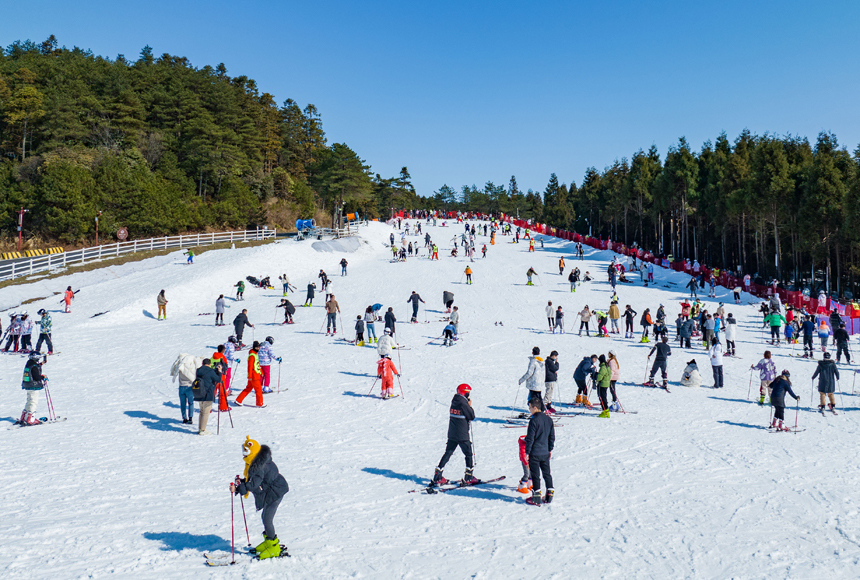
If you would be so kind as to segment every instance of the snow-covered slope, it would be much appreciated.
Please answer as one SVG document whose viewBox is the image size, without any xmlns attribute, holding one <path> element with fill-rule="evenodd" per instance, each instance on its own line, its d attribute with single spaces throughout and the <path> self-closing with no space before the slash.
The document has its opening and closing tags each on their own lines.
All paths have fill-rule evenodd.
<svg viewBox="0 0 860 580">
<path fill-rule="evenodd" d="M 558 276 L 557 257 L 573 252 L 557 239 L 535 254 L 503 237 L 472 265 L 474 286 L 459 283 L 468 259 L 447 257 L 450 238 L 461 229 L 426 227 L 440 244 L 441 261 L 389 262 L 387 226 L 374 224 L 364 230 L 357 248 L 288 241 L 250 249 L 206 252 L 186 267 L 180 254 L 0 291 L 0 304 L 16 304 L 19 298 L 81 286 L 71 314 L 61 314 L 57 297 L 26 306 L 31 313 L 43 307 L 53 311 L 56 355 L 45 366 L 57 412 L 68 422 L 0 432 L 0 485 L 4 489 L 0 525 L 0 571 L 7 578 L 490 578 L 856 578 L 860 572 L 857 459 L 851 448 L 858 429 L 852 370 L 843 370 L 845 412 L 825 417 L 809 410 L 811 363 L 787 357 L 788 348 L 777 349 L 777 367 L 790 369 L 802 403 L 799 434 L 772 434 L 763 429 L 771 410 L 748 401 L 749 369 L 764 351 L 754 306 L 734 306 L 726 289 L 720 296 L 739 320 L 738 353 L 743 359 L 726 359 L 726 389 L 685 389 L 676 383 L 688 359 L 697 358 L 707 385 L 712 384 L 706 354 L 674 349 L 669 366 L 672 393 L 641 387 L 648 347 L 635 341 L 546 334 L 544 308 L 548 300 L 564 307 L 569 331 L 581 306 L 608 308 L 609 288 L 603 279 L 609 252 L 590 252 L 579 266 L 597 277 L 572 295 L 565 277 Z M 556 493 L 552 506 L 528 507 L 514 488 L 520 475 L 517 440 L 525 429 L 506 428 L 504 418 L 525 399 L 517 385 L 532 347 L 560 351 L 560 401 L 574 399 L 573 369 L 583 356 L 615 349 L 622 365 L 619 397 L 630 414 L 601 419 L 588 415 L 561 418 L 552 463 Z M 283 357 L 279 394 L 266 395 L 266 409 L 235 408 L 233 429 L 222 416 L 220 437 L 198 437 L 195 426 L 183 426 L 169 369 L 179 351 L 207 357 L 228 336 L 239 307 L 247 307 L 257 340 L 273 335 L 276 354 Z M 366 397 L 375 377 L 376 352 L 319 334 L 324 315 L 319 294 L 313 308 L 298 308 L 295 325 L 279 325 L 278 292 L 247 288 L 245 302 L 231 303 L 222 328 L 213 327 L 214 300 L 246 276 L 288 274 L 298 289 L 297 304 L 321 267 L 331 276 L 347 336 L 365 307 L 376 302 L 395 307 L 399 342 L 411 348 L 395 355 L 405 397 L 387 401 Z M 272 447 L 274 460 L 292 487 L 281 506 L 275 523 L 293 558 L 205 568 L 202 551 L 231 549 L 229 481 L 243 469 L 240 445 L 247 435 Z M 470 382 L 477 420 L 474 426 L 478 477 L 508 476 L 505 482 L 432 496 L 406 493 L 426 482 L 444 450 L 450 398 L 460 382 Z M 657 269 L 658 287 L 619 286 L 620 302 L 640 311 L 663 303 L 673 321 L 686 277 Z M 3 393 L 0 425 L 9 425 L 20 414 L 25 396 L 19 385 L 24 358 L 1 356 Z M 461 313 L 462 341 L 450 348 L 427 343 L 441 334 L 442 291 L 452 290 Z M 409 325 L 408 296 L 413 289 L 426 300 L 426 324 Z M 167 322 L 155 321 L 155 296 L 163 288 L 169 300 Z M 245 501 L 252 544 L 260 542 L 260 518 Z M 461 477 L 464 459 L 458 451 L 445 470 L 448 477 Z M 237 546 L 247 544 L 238 500 L 235 525 Z M 525 286 L 525 272 L 531 265 L 540 273 L 540 285 Z M 349 276 L 339 277 L 340 258 L 349 260 Z M 233 386 L 244 383 L 244 355 L 243 363 Z"/>
</svg>

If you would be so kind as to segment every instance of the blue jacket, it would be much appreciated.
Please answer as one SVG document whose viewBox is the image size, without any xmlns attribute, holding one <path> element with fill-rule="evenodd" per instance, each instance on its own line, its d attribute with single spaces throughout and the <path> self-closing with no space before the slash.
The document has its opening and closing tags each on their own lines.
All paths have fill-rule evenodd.
<svg viewBox="0 0 860 580">
<path fill-rule="evenodd" d="M 597 369 L 592 361 L 591 357 L 584 357 L 581 363 L 577 367 L 574 373 L 573 378 L 576 380 L 584 380 L 593 373 L 597 371 Z"/>
<path fill-rule="evenodd" d="M 802 328 L 801 326 L 802 331 L 805 336 L 814 336 L 816 332 L 816 328 L 814 323 L 810 320 L 807 320 L 802 323 Z"/>
<path fill-rule="evenodd" d="M 784 376 L 780 375 L 768 386 L 772 389 L 771 398 L 771 405 L 777 407 L 785 407 L 785 396 L 786 392 L 796 399 L 797 397 L 791 388 L 791 384 Z"/>
</svg>

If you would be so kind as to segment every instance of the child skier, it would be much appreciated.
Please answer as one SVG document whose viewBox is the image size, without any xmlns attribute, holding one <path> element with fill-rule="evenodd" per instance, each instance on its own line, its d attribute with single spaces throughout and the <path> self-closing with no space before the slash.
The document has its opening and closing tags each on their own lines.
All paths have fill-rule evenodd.
<svg viewBox="0 0 860 580">
<path fill-rule="evenodd" d="M 464 272 L 466 277 L 466 284 L 472 284 L 472 280 L 471 275 L 472 277 L 472 272 L 471 267 L 467 266 Z"/>
<path fill-rule="evenodd" d="M 255 341 L 248 355 L 247 372 L 248 381 L 246 387 L 238 396 L 235 401 L 235 406 L 241 406 L 244 399 L 253 391 L 256 397 L 256 407 L 260 408 L 264 406 L 263 402 L 262 381 L 262 370 L 259 361 L 259 353 L 260 343 Z"/>
<path fill-rule="evenodd" d="M 355 327 L 356 334 L 355 343 L 358 346 L 364 346 L 364 336 L 365 324 L 363 320 L 361 315 L 358 315 Z"/>
<path fill-rule="evenodd" d="M 772 393 L 771 398 L 771 404 L 774 410 L 774 415 L 772 423 L 770 427 L 782 431 L 790 431 L 791 429 L 784 425 L 785 397 L 786 392 L 799 401 L 800 397 L 791 390 L 790 374 L 788 370 L 783 370 L 781 375 L 770 384 L 769 389 Z"/>
<path fill-rule="evenodd" d="M 543 503 L 551 503 L 554 493 L 553 484 L 550 467 L 550 460 L 555 441 L 554 424 L 551 418 L 543 412 L 543 403 L 539 400 L 529 402 L 529 410 L 532 415 L 529 422 L 526 438 L 525 457 L 529 464 L 530 471 L 533 488 L 531 497 L 525 500 L 530 505 L 540 506 L 542 502 L 540 490 L 540 478 L 542 472 L 547 489 L 547 494 L 543 499 Z"/>
<path fill-rule="evenodd" d="M 289 490 L 289 485 L 272 460 L 271 451 L 267 445 L 261 445 L 247 436 L 243 448 L 243 455 L 245 463 L 244 479 L 238 476 L 229 486 L 231 494 L 247 496 L 248 492 L 254 494 L 255 506 L 258 511 L 262 510 L 261 517 L 264 528 L 264 541 L 254 549 L 259 559 L 278 558 L 286 548 L 282 548 L 273 524 L 273 519 L 284 496 Z"/>
<path fill-rule="evenodd" d="M 564 327 L 563 320 L 564 314 L 562 311 L 562 307 L 559 305 L 555 313 L 555 326 L 553 329 L 553 333 L 555 333 L 555 329 L 559 329 L 559 333 L 564 333 Z"/>
<path fill-rule="evenodd" d="M 27 400 L 21 416 L 15 424 L 26 425 L 38 425 L 42 422 L 33 415 L 38 405 L 39 391 L 44 389 L 47 377 L 42 374 L 41 369 L 41 365 L 38 361 L 39 357 L 38 353 L 32 352 L 29 356 L 24 368 L 22 383 L 22 389 L 27 391 Z"/>
<path fill-rule="evenodd" d="M 530 267 L 526 273 L 527 277 L 527 285 L 534 285 L 532 281 L 532 276 L 537 274 L 535 270 L 531 267 Z"/>
<path fill-rule="evenodd" d="M 65 304 L 65 313 L 71 313 L 71 303 L 73 299 L 74 301 L 75 294 L 72 290 L 72 286 L 68 286 L 65 292 L 63 301 Z"/>
<path fill-rule="evenodd" d="M 597 386 L 598 394 L 602 409 L 599 418 L 610 418 L 610 412 L 607 397 L 608 390 L 610 386 L 611 376 L 611 370 L 604 355 L 599 355 L 599 368 L 595 382 Z"/>
<path fill-rule="evenodd" d="M 455 336 L 456 332 L 456 328 L 453 324 L 449 323 L 444 327 L 443 332 L 443 346 L 450 346 L 454 344 Z"/>
<path fill-rule="evenodd" d="M 245 287 L 245 285 L 244 281 L 240 280 L 233 286 L 237 288 L 236 301 L 243 300 L 244 300 L 243 296 Z"/>
<path fill-rule="evenodd" d="M 750 367 L 751 370 L 759 370 L 760 378 L 760 395 L 759 404 L 763 405 L 765 401 L 765 389 L 773 382 L 776 377 L 776 369 L 775 364 L 771 358 L 771 352 L 767 349 L 764 353 L 763 358 L 755 365 Z M 769 391 L 767 396 L 771 396 Z"/>
<path fill-rule="evenodd" d="M 480 482 L 473 475 L 474 468 L 470 424 L 475 418 L 470 399 L 471 387 L 465 383 L 457 386 L 457 391 L 452 400 L 449 412 L 449 422 L 446 449 L 435 471 L 431 486 L 443 485 L 449 482 L 443 476 L 443 469 L 458 446 L 464 452 L 466 467 L 465 474 L 461 484 L 466 486 Z"/>
<path fill-rule="evenodd" d="M 394 397 L 393 384 L 393 375 L 400 376 L 398 371 L 387 354 L 381 357 L 377 364 L 377 377 L 382 379 L 381 388 L 382 398 L 386 399 Z"/>
<path fill-rule="evenodd" d="M 281 358 L 275 356 L 273 351 L 274 337 L 268 336 L 260 346 L 259 351 L 259 361 L 262 373 L 262 381 L 263 393 L 267 394 L 272 392 L 270 387 L 271 377 L 270 367 L 273 361 L 281 362 Z"/>
<path fill-rule="evenodd" d="M 521 465 L 523 469 L 523 476 L 519 482 L 518 489 L 518 493 L 530 494 L 533 488 L 528 460 L 526 458 L 526 441 L 527 435 L 523 435 L 518 438 L 519 457 Z"/>
</svg>

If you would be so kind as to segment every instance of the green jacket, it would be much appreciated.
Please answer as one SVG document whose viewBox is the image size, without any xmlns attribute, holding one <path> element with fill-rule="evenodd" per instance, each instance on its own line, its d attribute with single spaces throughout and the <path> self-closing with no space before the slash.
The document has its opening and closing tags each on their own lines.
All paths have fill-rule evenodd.
<svg viewBox="0 0 860 580">
<path fill-rule="evenodd" d="M 786 319 L 781 314 L 777 313 L 772 313 L 769 318 L 769 323 L 771 327 L 778 327 L 786 323 Z"/>
<path fill-rule="evenodd" d="M 598 387 L 605 388 L 609 388 L 610 386 L 611 371 L 608 365 L 601 362 L 599 370 L 597 374 L 596 382 Z"/>
</svg>

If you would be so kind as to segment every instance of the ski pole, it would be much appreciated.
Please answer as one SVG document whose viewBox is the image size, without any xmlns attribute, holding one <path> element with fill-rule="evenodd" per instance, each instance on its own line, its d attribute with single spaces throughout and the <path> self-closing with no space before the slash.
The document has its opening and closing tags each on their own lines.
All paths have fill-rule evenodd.
<svg viewBox="0 0 860 580">
<path fill-rule="evenodd" d="M 797 433 L 798 422 L 799 408 L 799 397 L 796 402 L 796 414 L 795 428 L 794 430 L 796 435 Z"/>
<path fill-rule="evenodd" d="M 277 322 L 277 309 L 278 307 L 276 306 L 273 320 L 273 324 Z"/>
<path fill-rule="evenodd" d="M 473 470 L 477 465 L 477 459 L 476 448 L 474 442 L 472 427 L 472 423 L 470 421 L 469 425 L 470 431 L 470 441 L 472 450 L 473 466 Z"/>
<path fill-rule="evenodd" d="M 326 323 L 326 321 L 325 319 L 321 325 L 320 329 L 318 333 L 322 334 L 322 330 Z"/>
<path fill-rule="evenodd" d="M 461 284 L 462 282 L 462 280 L 465 274 L 461 274 L 461 277 L 459 281 L 458 280 L 458 284 Z"/>
<path fill-rule="evenodd" d="M 814 397 L 815 386 L 814 385 L 814 380 L 811 381 L 812 386 L 810 403 L 811 407 L 813 405 Z"/>
<path fill-rule="evenodd" d="M 840 398 L 843 408 L 845 407 L 844 400 L 844 393 L 841 388 L 841 385 L 838 378 L 837 381 L 837 387 L 839 388 L 840 394 Z"/>
<path fill-rule="evenodd" d="M 854 376 L 854 377 L 852 385 L 852 395 L 853 395 L 855 391 L 857 371 L 855 369 Z"/>
<path fill-rule="evenodd" d="M 368 397 L 371 394 L 374 388 L 376 383 L 379 379 L 379 376 L 377 376 L 372 385 L 371 389 L 368 393 Z"/>
<path fill-rule="evenodd" d="M 747 400 L 748 400 L 751 393 L 751 384 L 752 380 L 753 372 L 754 369 L 751 366 L 750 373 L 750 379 L 749 383 Z"/>
<path fill-rule="evenodd" d="M 279 361 L 278 374 L 278 381 L 277 392 L 279 395 L 280 390 L 281 372 L 281 361 Z"/>
<path fill-rule="evenodd" d="M 49 412 L 49 418 L 52 420 L 56 420 L 57 417 L 55 412 L 49 390 L 48 385 L 48 381 L 46 378 L 45 380 L 46 400 L 48 404 Z"/>
<path fill-rule="evenodd" d="M 248 547 L 251 547 L 248 528 L 247 523 L 246 515 L 245 513 L 243 499 L 241 495 L 240 496 L 240 503 L 242 507 L 244 523 L 245 523 L 246 532 L 246 536 L 248 543 Z"/>
<path fill-rule="evenodd" d="M 647 383 L 648 381 L 648 368 L 650 361 L 650 355 L 651 357 L 650 353 L 646 361 L 644 382 Z"/>
<path fill-rule="evenodd" d="M 400 380 L 400 375 L 398 374 L 397 376 L 399 387 L 401 391 L 401 398 L 405 400 L 405 396 L 402 388 L 402 384 Z"/>
<path fill-rule="evenodd" d="M 231 564 L 235 564 L 235 535 L 234 512 L 234 501 L 235 495 L 232 491 L 230 492 L 231 498 L 231 542 L 232 560 Z"/>
</svg>

